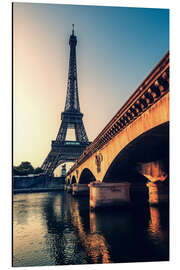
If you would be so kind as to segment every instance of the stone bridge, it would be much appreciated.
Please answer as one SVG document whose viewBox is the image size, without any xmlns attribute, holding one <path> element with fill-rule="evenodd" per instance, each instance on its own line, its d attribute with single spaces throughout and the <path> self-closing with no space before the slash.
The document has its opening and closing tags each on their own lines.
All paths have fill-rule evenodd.
<svg viewBox="0 0 180 270">
<path fill-rule="evenodd" d="M 169 51 L 161 60 L 128 100 L 101 132 L 97 137 L 86 149 L 68 172 L 66 176 L 67 189 L 73 189 L 73 193 L 84 192 L 90 191 L 90 206 L 93 208 L 97 206 L 122 203 L 148 201 L 151 203 L 156 203 L 168 201 L 169 160 Z"/>
</svg>

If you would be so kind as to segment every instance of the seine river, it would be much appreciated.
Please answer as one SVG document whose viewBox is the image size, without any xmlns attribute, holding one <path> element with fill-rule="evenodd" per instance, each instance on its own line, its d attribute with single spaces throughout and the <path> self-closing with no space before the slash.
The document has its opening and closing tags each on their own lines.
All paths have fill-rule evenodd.
<svg viewBox="0 0 180 270">
<path fill-rule="evenodd" d="M 129 262 L 152 261 L 168 260 L 169 254 L 168 208 L 155 208 L 155 207 L 131 209 L 110 209 L 95 211 L 90 211 L 88 203 L 88 198 L 75 198 L 65 192 L 56 193 L 54 192 L 42 193 L 20 194 L 14 195 L 13 204 L 13 266 L 34 266 L 57 265 L 91 264 L 96 263 L 112 263 Z"/>
</svg>

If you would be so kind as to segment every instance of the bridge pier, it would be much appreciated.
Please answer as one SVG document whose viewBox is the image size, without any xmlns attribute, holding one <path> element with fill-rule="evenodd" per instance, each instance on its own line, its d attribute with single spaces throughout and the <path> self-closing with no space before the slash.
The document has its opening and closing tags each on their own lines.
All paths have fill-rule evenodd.
<svg viewBox="0 0 180 270">
<path fill-rule="evenodd" d="M 130 188 L 130 199 L 133 206 L 147 205 L 148 204 L 149 196 L 149 191 L 147 186 L 146 183 L 140 182 L 132 182 Z"/>
<path fill-rule="evenodd" d="M 163 203 L 168 203 L 169 199 L 169 183 L 168 185 L 169 166 L 168 161 L 169 161 L 168 157 L 164 157 L 164 159 L 153 161 L 147 163 L 143 163 L 139 164 L 139 172 L 146 177 L 149 181 L 149 183 L 145 185 L 148 187 L 149 199 L 149 204 L 153 205 L 157 205 Z"/>
<path fill-rule="evenodd" d="M 88 195 L 89 193 L 89 189 L 88 184 L 80 184 L 74 183 L 72 186 L 72 193 L 74 196 L 78 195 L 82 196 L 80 195 Z"/>
<path fill-rule="evenodd" d="M 70 184 L 66 186 L 66 191 L 70 193 L 72 192 L 72 185 Z"/>
<path fill-rule="evenodd" d="M 97 182 L 93 182 L 89 184 L 90 194 L 90 208 L 93 209 L 99 207 L 109 206 L 122 205 L 126 205 L 130 204 L 130 183 L 126 182 L 118 183 L 105 183 Z"/>
<path fill-rule="evenodd" d="M 158 181 L 156 182 L 149 182 L 147 185 L 147 186 L 149 189 L 149 203 L 152 205 L 157 205 L 163 203 L 168 203 L 169 201 L 169 188 L 168 184 L 163 182 Z"/>
</svg>

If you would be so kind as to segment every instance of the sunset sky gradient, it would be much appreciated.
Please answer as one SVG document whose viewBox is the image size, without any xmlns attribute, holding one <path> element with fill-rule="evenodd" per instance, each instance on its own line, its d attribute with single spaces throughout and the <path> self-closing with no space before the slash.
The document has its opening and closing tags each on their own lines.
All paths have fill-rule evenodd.
<svg viewBox="0 0 180 270">
<path fill-rule="evenodd" d="M 55 139 L 60 125 L 60 114 L 64 110 L 67 87 L 67 81 L 69 57 L 69 49 L 68 40 L 72 30 L 72 24 L 75 23 L 75 33 L 77 37 L 77 58 L 79 94 L 81 111 L 84 115 L 83 121 L 90 141 L 92 141 L 110 120 L 169 49 L 169 9 L 155 9 L 87 6 L 52 4 L 13 3 L 13 86 L 14 108 L 13 112 L 14 122 L 14 165 L 19 165 L 21 161 L 30 161 L 34 167 L 40 166 L 50 150 L 51 141 Z"/>
</svg>

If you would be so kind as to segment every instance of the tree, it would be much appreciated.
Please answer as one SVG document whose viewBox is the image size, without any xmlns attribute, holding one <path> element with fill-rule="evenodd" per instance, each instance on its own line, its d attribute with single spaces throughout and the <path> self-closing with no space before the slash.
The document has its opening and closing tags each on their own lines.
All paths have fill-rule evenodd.
<svg viewBox="0 0 180 270">
<path fill-rule="evenodd" d="M 22 163 L 18 166 L 13 167 L 13 174 L 16 175 L 25 175 L 32 174 L 34 173 L 34 169 L 30 162 L 26 161 L 24 162 L 20 162 Z"/>
<path fill-rule="evenodd" d="M 20 169 L 23 169 L 21 170 L 28 174 L 33 174 L 34 173 L 34 169 L 30 162 L 26 161 L 25 162 L 21 162 L 20 167 L 19 165 Z"/>
<path fill-rule="evenodd" d="M 31 174 L 38 174 L 43 173 L 43 170 L 39 167 L 38 166 L 35 170 L 33 167 L 30 162 L 26 161 L 24 162 L 20 162 L 22 163 L 18 166 L 14 166 L 13 169 L 13 175 L 17 175 L 24 176 Z"/>
<path fill-rule="evenodd" d="M 38 168 L 34 169 L 34 174 L 38 174 L 43 173 L 43 169 L 40 168 L 40 167 L 36 167 Z"/>
<path fill-rule="evenodd" d="M 20 166 L 16 167 L 18 166 L 14 167 L 13 168 L 13 175 L 24 175 L 23 172 L 19 167 Z"/>
</svg>

